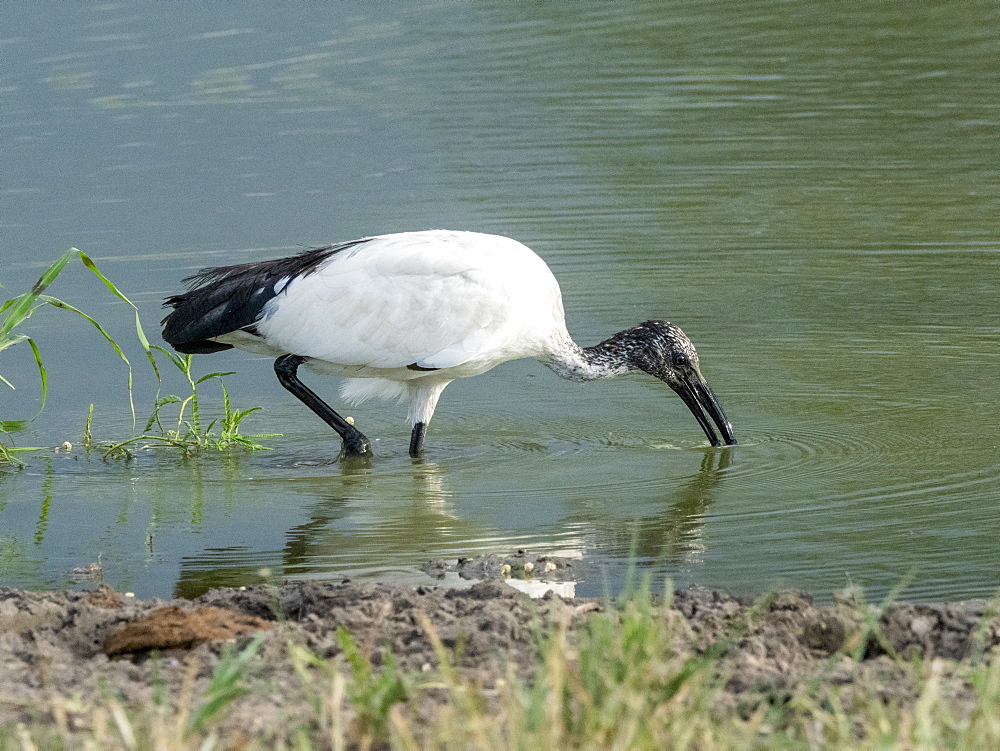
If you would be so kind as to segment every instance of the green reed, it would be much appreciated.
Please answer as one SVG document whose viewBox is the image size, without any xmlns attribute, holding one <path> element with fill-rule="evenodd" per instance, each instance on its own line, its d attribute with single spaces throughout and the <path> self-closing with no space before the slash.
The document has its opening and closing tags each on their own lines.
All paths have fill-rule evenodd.
<svg viewBox="0 0 1000 751">
<path fill-rule="evenodd" d="M 133 371 L 131 363 L 119 344 L 100 322 L 73 305 L 45 293 L 72 260 L 78 259 L 117 297 L 134 310 L 136 334 L 159 384 L 161 377 L 154 353 L 162 353 L 186 377 L 191 393 L 183 399 L 177 396 L 155 397 L 153 411 L 141 435 L 111 444 L 104 456 L 131 456 L 130 448 L 141 441 L 177 448 L 188 454 L 209 448 L 223 450 L 234 447 L 256 450 L 265 449 L 256 439 L 273 437 L 279 434 L 242 435 L 239 430 L 244 419 L 261 407 L 243 410 L 233 408 L 222 377 L 231 373 L 214 372 L 197 378 L 191 374 L 191 355 L 179 355 L 150 344 L 141 325 L 138 308 L 99 269 L 91 258 L 77 248 L 70 248 L 46 269 L 30 290 L 0 304 L 0 352 L 23 343 L 31 349 L 39 374 L 41 396 L 38 412 L 44 409 L 49 391 L 49 377 L 39 345 L 33 337 L 19 330 L 22 324 L 40 309 L 50 307 L 71 312 L 85 320 L 97 330 L 126 366 L 128 398 L 134 428 L 136 424 L 136 413 L 133 395 Z M 223 416 L 203 426 L 199 408 L 198 385 L 212 380 L 218 380 L 223 396 Z M 24 466 L 17 453 L 42 450 L 38 447 L 16 447 L 9 441 L 0 443 L 0 465 Z M 31 419 L 13 420 L 0 415 L 0 432 L 7 435 L 25 429 Z M 166 429 L 161 420 L 162 408 L 170 404 L 180 405 L 176 426 Z M 83 440 L 85 447 L 94 445 L 91 429 L 94 408 L 91 404 Z M 13 390 L 15 385 L 0 372 L 0 383 Z"/>
<path fill-rule="evenodd" d="M 192 354 L 180 355 L 153 344 L 152 349 L 167 357 L 171 364 L 184 375 L 191 392 L 184 398 L 175 395 L 159 396 L 155 398 L 153 410 L 141 435 L 113 444 L 105 450 L 105 458 L 130 458 L 133 449 L 142 443 L 141 448 L 170 447 L 179 449 L 189 456 L 207 449 L 226 450 L 232 448 L 242 448 L 250 450 L 267 450 L 258 440 L 280 436 L 274 433 L 244 435 L 239 432 L 240 425 L 247 416 L 262 409 L 258 406 L 243 411 L 233 408 L 228 390 L 222 378 L 234 372 L 214 372 L 198 377 L 192 374 Z M 204 426 L 201 414 L 199 385 L 217 380 L 223 397 L 223 415 Z M 170 427 L 164 427 L 163 408 L 172 404 L 178 404 L 176 422 Z"/>
<path fill-rule="evenodd" d="M 93 326 L 102 336 L 126 365 L 128 376 L 127 382 L 130 407 L 134 423 L 135 411 L 133 396 L 133 373 L 131 363 L 117 342 L 97 320 L 71 304 L 44 293 L 72 260 L 77 257 L 84 266 L 97 276 L 114 295 L 129 305 L 134 311 L 137 336 L 155 372 L 156 367 L 148 340 L 141 326 L 138 309 L 98 268 L 91 258 L 77 248 L 70 248 L 46 269 L 30 290 L 16 297 L 6 300 L 0 307 L 0 352 L 25 342 L 32 351 L 39 375 L 41 392 L 39 411 L 45 407 L 49 389 L 48 376 L 40 348 L 34 338 L 17 329 L 39 309 L 50 307 L 68 311 L 82 318 Z M 22 464 L 13 454 L 24 451 L 37 450 L 37 448 L 14 447 L 0 443 L 0 460 L 12 464 Z M 24 428 L 29 420 L 0 420 L 0 432 L 10 433 Z M 0 373 L 0 382 L 12 389 L 16 388 L 12 382 Z"/>
</svg>

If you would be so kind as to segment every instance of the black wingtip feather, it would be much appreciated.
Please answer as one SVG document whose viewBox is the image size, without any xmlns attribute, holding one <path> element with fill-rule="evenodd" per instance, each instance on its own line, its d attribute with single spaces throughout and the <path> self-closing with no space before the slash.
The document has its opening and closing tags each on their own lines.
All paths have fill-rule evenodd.
<svg viewBox="0 0 1000 751">
<path fill-rule="evenodd" d="M 179 344 L 172 344 L 175 350 L 184 354 L 209 354 L 230 349 L 233 349 L 233 345 L 207 340 L 203 341 Z"/>
<path fill-rule="evenodd" d="M 162 320 L 164 340 L 180 352 L 200 354 L 230 349 L 231 345 L 210 341 L 215 337 L 236 331 L 252 325 L 258 321 L 266 303 L 281 293 L 275 291 L 276 283 L 285 278 L 292 279 L 309 275 L 318 269 L 322 263 L 335 254 L 366 241 L 357 240 L 305 251 L 293 256 L 265 261 L 204 269 L 184 280 L 190 290 L 166 298 L 163 305 L 174 309 Z"/>
</svg>

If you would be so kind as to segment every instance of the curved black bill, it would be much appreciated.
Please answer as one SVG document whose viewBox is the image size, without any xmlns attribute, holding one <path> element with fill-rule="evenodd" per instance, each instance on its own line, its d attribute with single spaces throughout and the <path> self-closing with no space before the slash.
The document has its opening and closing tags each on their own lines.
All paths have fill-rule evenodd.
<svg viewBox="0 0 1000 751">
<path fill-rule="evenodd" d="M 693 379 L 689 381 L 683 381 L 678 384 L 670 384 L 684 402 L 695 417 L 713 446 L 718 446 L 722 445 L 713 428 L 708 416 L 713 420 L 727 445 L 733 445 L 737 443 L 733 430 L 720 404 L 708 384 L 703 379 Z"/>
</svg>

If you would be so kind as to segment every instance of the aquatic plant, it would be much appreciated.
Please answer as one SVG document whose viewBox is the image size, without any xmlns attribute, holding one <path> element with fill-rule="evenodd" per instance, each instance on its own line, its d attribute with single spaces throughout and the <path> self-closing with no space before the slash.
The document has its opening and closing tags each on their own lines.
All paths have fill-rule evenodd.
<svg viewBox="0 0 1000 751">
<path fill-rule="evenodd" d="M 234 372 L 213 372 L 196 378 L 192 373 L 192 354 L 180 355 L 153 344 L 151 349 L 164 355 L 184 376 L 190 388 L 190 394 L 184 398 L 175 395 L 157 396 L 154 401 L 154 407 L 141 435 L 111 445 L 105 450 L 104 458 L 129 458 L 137 445 L 145 443 L 141 448 L 150 448 L 155 446 L 179 448 L 189 456 L 208 448 L 220 450 L 237 447 L 253 450 L 267 450 L 258 440 L 280 436 L 276 433 L 243 435 L 238 431 L 242 422 L 248 415 L 263 409 L 259 406 L 244 410 L 233 409 L 228 391 L 222 378 Z M 223 415 L 203 426 L 200 410 L 199 385 L 210 381 L 218 381 L 223 396 Z M 179 404 L 176 423 L 172 428 L 164 427 L 161 417 L 162 409 L 169 404 Z"/>
<path fill-rule="evenodd" d="M 140 436 L 113 443 L 104 456 L 131 456 L 129 447 L 143 441 L 179 448 L 189 454 L 208 448 L 223 450 L 234 446 L 254 450 L 265 449 L 256 439 L 274 437 L 279 434 L 242 435 L 239 431 L 242 420 L 261 407 L 244 410 L 234 409 L 222 377 L 231 373 L 215 372 L 196 378 L 191 374 L 191 355 L 181 356 L 149 343 L 141 325 L 138 308 L 100 271 L 92 259 L 76 248 L 70 248 L 46 269 L 29 291 L 5 301 L 0 308 L 0 352 L 20 343 L 26 343 L 32 350 L 39 374 L 41 393 L 39 412 L 45 407 L 49 388 L 48 375 L 40 349 L 34 338 L 17 330 L 38 309 L 49 306 L 75 313 L 95 327 L 126 365 L 129 402 L 134 427 L 137 420 L 133 396 L 133 373 L 131 363 L 118 343 L 98 321 L 78 308 L 45 292 L 72 260 L 77 257 L 117 297 L 132 307 L 135 315 L 136 335 L 159 383 L 162 378 L 153 352 L 161 352 L 184 375 L 192 391 L 184 400 L 177 396 L 155 397 L 153 411 Z M 223 415 L 206 426 L 202 425 L 199 409 L 198 385 L 211 380 L 218 380 L 223 395 Z M 11 442 L 0 442 L 0 464 L 24 466 L 17 453 L 42 450 L 38 447 L 14 447 Z M 174 402 L 180 405 L 176 427 L 167 430 L 161 422 L 161 408 Z M 26 427 L 30 420 L 2 419 L 0 423 L 0 432 L 8 435 Z M 82 441 L 86 447 L 94 445 L 91 429 L 94 409 L 91 404 Z M 0 382 L 13 390 L 15 385 L 0 373 Z"/>
<path fill-rule="evenodd" d="M 98 321 L 74 306 L 44 293 L 69 263 L 76 257 L 102 281 L 113 294 L 133 308 L 137 336 L 155 372 L 156 366 L 148 340 L 141 326 L 138 309 L 98 268 L 91 258 L 77 248 L 70 248 L 46 269 L 30 290 L 16 297 L 6 300 L 0 307 L 0 352 L 21 343 L 27 343 L 32 350 L 39 374 L 41 391 L 39 411 L 44 408 L 48 393 L 48 376 L 39 346 L 31 336 L 18 331 L 18 327 L 39 309 L 48 306 L 69 311 L 81 317 L 95 327 L 125 364 L 128 372 L 128 387 L 129 401 L 134 423 L 135 411 L 132 395 L 133 377 L 131 364 L 119 345 Z M 21 464 L 14 454 L 18 452 L 37 449 L 11 446 L 0 443 L 0 460 L 12 464 Z M 0 432 L 9 433 L 22 429 L 28 420 L 0 420 Z M 12 382 L 0 373 L 0 382 L 12 389 L 16 388 Z"/>
</svg>

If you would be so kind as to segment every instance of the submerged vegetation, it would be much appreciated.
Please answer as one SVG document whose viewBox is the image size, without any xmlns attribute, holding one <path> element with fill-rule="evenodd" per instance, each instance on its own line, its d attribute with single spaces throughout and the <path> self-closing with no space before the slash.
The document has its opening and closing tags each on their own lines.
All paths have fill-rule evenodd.
<svg viewBox="0 0 1000 751">
<path fill-rule="evenodd" d="M 102 336 L 126 366 L 128 396 L 133 425 L 137 422 L 133 395 L 133 367 L 122 348 L 101 323 L 78 308 L 58 298 L 47 295 L 46 291 L 72 260 L 78 259 L 118 298 L 134 310 L 136 336 L 159 384 L 161 375 L 153 352 L 164 353 L 186 378 L 192 393 L 184 399 L 174 396 L 156 397 L 152 414 L 140 436 L 112 443 L 104 456 L 130 456 L 129 447 L 141 441 L 178 448 L 189 454 L 209 448 L 223 450 L 234 447 L 256 450 L 265 448 L 256 439 L 276 436 L 272 434 L 244 436 L 239 433 L 240 423 L 250 414 L 260 409 L 234 410 L 221 378 L 230 373 L 212 373 L 195 379 L 191 372 L 191 355 L 180 356 L 150 344 L 141 325 L 138 308 L 99 269 L 91 258 L 77 248 L 70 248 L 46 269 L 30 290 L 0 304 L 0 352 L 25 342 L 32 351 L 39 375 L 40 387 L 39 413 L 45 407 L 49 390 L 48 375 L 39 345 L 34 338 L 17 329 L 40 308 L 52 307 L 74 313 L 92 325 Z M 210 380 L 218 380 L 223 394 L 223 416 L 203 426 L 199 410 L 197 385 Z M 0 441 L 0 464 L 23 465 L 17 454 L 42 450 L 38 447 L 15 447 L 10 442 Z M 26 428 L 31 419 L 11 419 L 6 415 L 0 415 L 0 432 L 6 436 Z M 174 402 L 180 405 L 176 427 L 165 429 L 160 419 L 161 407 Z M 87 420 L 84 443 L 92 445 L 91 424 L 93 405 Z M 15 385 L 0 372 L 0 383 L 13 390 Z"/>
</svg>

